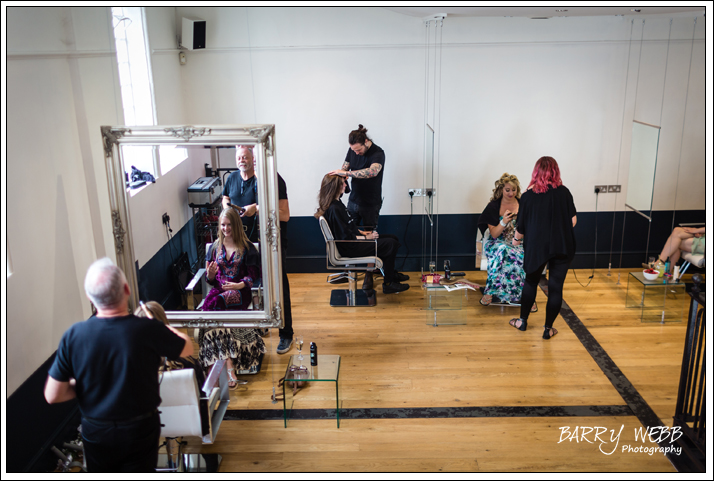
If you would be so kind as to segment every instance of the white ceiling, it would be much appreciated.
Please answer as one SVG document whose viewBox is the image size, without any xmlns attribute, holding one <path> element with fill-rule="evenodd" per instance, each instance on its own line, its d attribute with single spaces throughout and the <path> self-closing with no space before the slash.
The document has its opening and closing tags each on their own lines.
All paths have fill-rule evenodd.
<svg viewBox="0 0 714 481">
<path fill-rule="evenodd" d="M 555 6 L 499 6 L 459 7 L 437 6 L 428 7 L 383 7 L 389 10 L 411 16 L 420 17 L 427 17 L 445 12 L 448 16 L 488 17 L 502 17 L 506 16 L 521 17 L 547 17 L 570 16 L 603 16 L 626 15 L 658 15 L 679 14 L 687 12 L 705 12 L 705 6 L 641 6 L 637 7 L 627 6 L 587 6 L 581 7 L 565 6 L 561 7 Z M 641 9 L 641 12 L 632 12 L 633 8 Z M 559 9 L 566 10 L 561 12 L 555 11 Z"/>
</svg>

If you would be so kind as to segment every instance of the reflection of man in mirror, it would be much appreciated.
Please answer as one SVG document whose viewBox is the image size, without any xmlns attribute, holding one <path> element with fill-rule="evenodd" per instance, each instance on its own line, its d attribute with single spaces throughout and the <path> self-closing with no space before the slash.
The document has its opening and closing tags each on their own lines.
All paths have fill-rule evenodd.
<svg viewBox="0 0 714 481">
<path fill-rule="evenodd" d="M 225 209 L 230 204 L 242 208 L 241 217 L 247 235 L 251 242 L 259 242 L 259 231 L 257 219 L 259 212 L 258 195 L 253 152 L 251 148 L 246 146 L 236 146 L 236 163 L 239 170 L 231 173 L 228 177 L 225 184 L 222 203 Z M 278 186 L 280 233 L 283 274 L 282 278 L 284 299 L 284 304 L 283 308 L 285 325 L 280 331 L 280 340 L 277 351 L 280 355 L 287 352 L 291 349 L 293 335 L 289 285 L 286 270 L 287 232 L 287 225 L 290 215 L 286 184 L 283 178 L 278 174 Z"/>
</svg>

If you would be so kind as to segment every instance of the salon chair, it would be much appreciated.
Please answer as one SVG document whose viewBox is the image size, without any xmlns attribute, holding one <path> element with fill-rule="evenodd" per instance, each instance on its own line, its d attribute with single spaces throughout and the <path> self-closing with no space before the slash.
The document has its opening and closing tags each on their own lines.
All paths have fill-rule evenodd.
<svg viewBox="0 0 714 481">
<path fill-rule="evenodd" d="M 230 401 L 226 360 L 219 360 L 213 366 L 200 390 L 198 386 L 193 368 L 160 372 L 160 394 L 162 402 L 158 408 L 162 425 L 161 436 L 166 438 L 167 457 L 160 456 L 158 471 L 190 471 L 201 465 L 199 454 L 186 454 L 182 451 L 186 443 L 176 438 L 197 437 L 201 439 L 202 444 L 212 444 L 215 440 Z M 161 462 L 165 459 L 166 463 Z"/>
<path fill-rule="evenodd" d="M 321 216 L 318 221 L 326 243 L 327 263 L 327 269 L 344 272 L 349 282 L 349 289 L 336 289 L 331 291 L 330 306 L 335 307 L 345 307 L 376 306 L 376 292 L 372 289 L 368 290 L 356 289 L 356 271 L 369 271 L 377 269 L 381 271 L 383 267 L 383 262 L 377 255 L 377 240 L 336 240 L 333 235 L 325 218 Z M 374 247 L 375 256 L 355 257 L 345 257 L 339 254 L 338 244 L 353 243 L 366 243 L 371 243 Z"/>
</svg>

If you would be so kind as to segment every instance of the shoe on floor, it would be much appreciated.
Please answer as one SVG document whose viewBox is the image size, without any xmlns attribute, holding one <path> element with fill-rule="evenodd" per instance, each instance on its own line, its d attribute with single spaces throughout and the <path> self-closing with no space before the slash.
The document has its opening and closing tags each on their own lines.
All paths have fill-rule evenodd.
<svg viewBox="0 0 714 481">
<path fill-rule="evenodd" d="M 394 279 L 398 282 L 405 282 L 409 280 L 410 278 L 408 275 L 401 273 L 395 271 L 395 274 Z"/>
<path fill-rule="evenodd" d="M 277 353 L 279 354 L 283 354 L 288 352 L 291 348 L 293 341 L 292 337 L 288 339 L 286 338 L 281 338 L 277 347 Z"/>
<path fill-rule="evenodd" d="M 402 292 L 408 290 L 410 286 L 407 284 L 402 284 L 398 282 L 393 282 L 389 283 L 383 283 L 383 294 L 389 294 Z"/>
</svg>

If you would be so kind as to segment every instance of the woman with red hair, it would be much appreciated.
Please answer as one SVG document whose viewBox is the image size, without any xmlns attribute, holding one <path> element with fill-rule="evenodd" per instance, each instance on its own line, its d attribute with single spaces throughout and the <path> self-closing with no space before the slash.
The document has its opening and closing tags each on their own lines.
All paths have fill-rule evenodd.
<svg viewBox="0 0 714 481">
<path fill-rule="evenodd" d="M 520 318 L 512 319 L 508 324 L 522 331 L 526 330 L 531 307 L 535 301 L 538 284 L 545 266 L 549 264 L 548 294 L 543 339 L 549 339 L 557 334 L 557 330 L 552 327 L 562 305 L 563 284 L 575 252 L 574 227 L 576 223 L 576 211 L 571 193 L 562 183 L 557 162 L 554 158 L 545 156 L 536 162 L 528 189 L 521 195 L 517 229 L 512 242 L 514 246 L 524 245 L 524 269 L 526 276 L 520 302 L 521 306 Z"/>
</svg>

